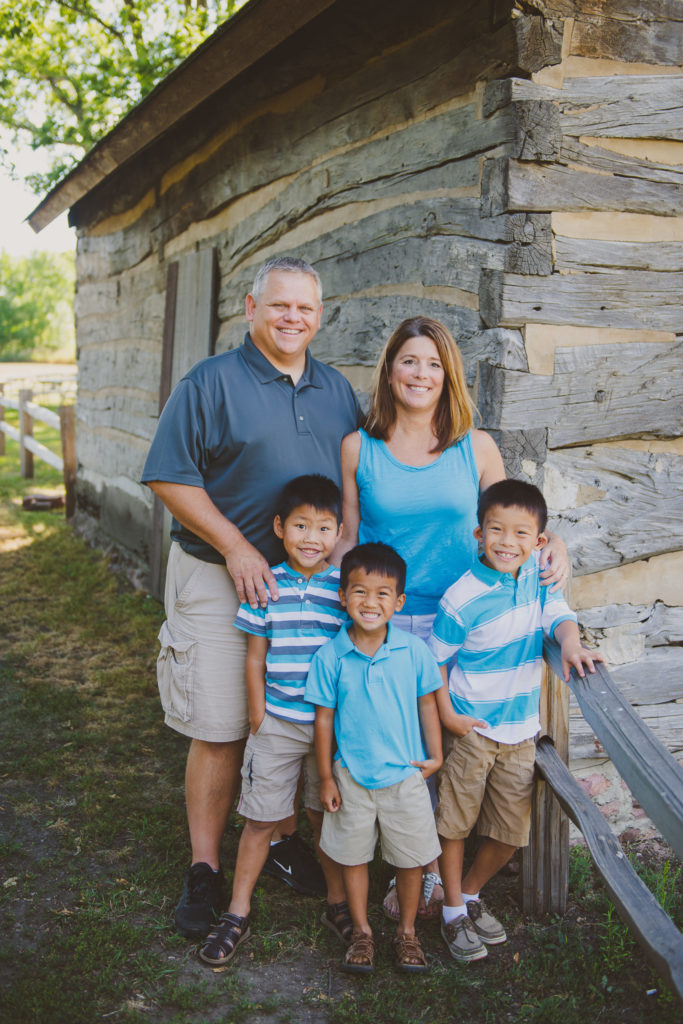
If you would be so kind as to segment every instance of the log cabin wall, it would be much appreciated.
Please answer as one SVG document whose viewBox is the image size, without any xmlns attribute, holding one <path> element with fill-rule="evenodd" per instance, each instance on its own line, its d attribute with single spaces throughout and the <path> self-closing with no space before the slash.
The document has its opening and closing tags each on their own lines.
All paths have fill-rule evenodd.
<svg viewBox="0 0 683 1024">
<path fill-rule="evenodd" d="M 423 313 L 444 320 L 459 341 L 483 424 L 501 444 L 509 473 L 538 482 L 550 502 L 553 527 L 566 539 L 575 563 L 573 598 L 587 635 L 604 649 L 614 673 L 664 743 L 681 754 L 683 709 L 680 478 L 680 364 L 682 88 L 680 9 L 669 0 L 510 2 L 348 0 L 333 5 L 71 208 L 79 236 L 77 266 L 79 524 L 145 564 L 150 554 L 151 494 L 137 482 L 156 425 L 168 265 L 213 248 L 218 266 L 215 351 L 238 346 L 245 330 L 243 300 L 259 263 L 278 252 L 304 256 L 318 267 L 326 290 L 323 323 L 313 354 L 338 366 L 362 392 L 387 334 L 403 317 Z M 574 716 L 571 751 L 574 768 L 618 829 L 634 821 L 632 804 L 579 715 Z"/>
</svg>

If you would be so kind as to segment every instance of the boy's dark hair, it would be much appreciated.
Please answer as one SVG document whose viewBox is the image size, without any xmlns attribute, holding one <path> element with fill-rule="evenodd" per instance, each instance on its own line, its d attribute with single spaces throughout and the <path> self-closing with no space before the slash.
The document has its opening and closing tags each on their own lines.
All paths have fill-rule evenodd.
<svg viewBox="0 0 683 1024">
<path fill-rule="evenodd" d="M 487 512 L 494 506 L 499 506 L 504 508 L 515 507 L 521 508 L 537 518 L 540 533 L 544 531 L 547 522 L 548 514 L 546 502 L 540 490 L 535 486 L 524 481 L 513 479 L 505 479 L 495 483 L 480 494 L 477 512 L 478 524 L 482 526 Z"/>
<path fill-rule="evenodd" d="M 320 474 L 311 474 L 297 477 L 288 482 L 283 489 L 278 502 L 276 511 L 283 523 L 295 508 L 304 505 L 308 505 L 320 512 L 328 511 L 334 515 L 338 524 L 341 520 L 341 493 L 336 484 L 330 479 Z"/>
<path fill-rule="evenodd" d="M 358 545 L 346 553 L 342 558 L 340 570 L 340 587 L 345 590 L 348 584 L 350 573 L 356 569 L 362 569 L 369 573 L 374 572 L 387 577 L 395 579 L 398 595 L 402 594 L 405 588 L 406 574 L 406 564 L 403 558 L 390 546 L 381 542 L 370 542 Z"/>
</svg>

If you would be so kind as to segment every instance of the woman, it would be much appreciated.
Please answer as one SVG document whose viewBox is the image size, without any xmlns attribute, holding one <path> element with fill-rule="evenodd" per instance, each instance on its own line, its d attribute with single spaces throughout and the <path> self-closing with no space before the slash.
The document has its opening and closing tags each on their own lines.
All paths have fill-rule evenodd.
<svg viewBox="0 0 683 1024">
<path fill-rule="evenodd" d="M 394 624 L 427 639 L 442 595 L 469 567 L 478 552 L 473 534 L 479 492 L 506 476 L 499 448 L 486 432 L 473 428 L 473 407 L 467 391 L 461 355 L 446 326 L 425 316 L 404 320 L 390 337 L 378 362 L 365 429 L 350 434 L 342 441 L 343 539 L 335 554 L 339 556 L 359 542 L 382 540 L 396 548 L 408 566 L 407 598 L 402 614 L 393 616 Z M 560 539 L 553 536 L 541 555 L 543 584 L 563 585 L 569 572 L 566 548 Z M 435 862 L 424 869 L 424 915 L 436 914 L 443 894 Z M 398 909 L 392 885 L 384 903 L 386 912 L 393 917 Z"/>
</svg>

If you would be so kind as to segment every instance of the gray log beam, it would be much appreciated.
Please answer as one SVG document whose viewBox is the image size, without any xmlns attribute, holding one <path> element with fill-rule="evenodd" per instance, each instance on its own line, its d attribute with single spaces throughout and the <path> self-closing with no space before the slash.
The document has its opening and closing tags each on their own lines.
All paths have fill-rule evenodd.
<svg viewBox="0 0 683 1024">
<path fill-rule="evenodd" d="M 595 674 L 587 674 L 583 680 L 572 670 L 569 686 L 577 700 L 584 716 L 622 777 L 638 801 L 671 845 L 678 857 L 683 857 L 683 770 L 673 757 L 656 739 L 632 707 L 622 697 L 606 669 L 598 663 Z M 545 641 L 544 646 L 544 657 L 554 671 L 561 676 L 560 647 L 553 641 Z M 683 972 L 679 981 L 683 987 Z"/>
</svg>

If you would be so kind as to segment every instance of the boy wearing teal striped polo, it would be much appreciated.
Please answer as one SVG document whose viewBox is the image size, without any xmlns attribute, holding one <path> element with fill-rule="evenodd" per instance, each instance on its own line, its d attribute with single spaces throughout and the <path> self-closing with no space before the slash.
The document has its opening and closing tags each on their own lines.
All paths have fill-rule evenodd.
<svg viewBox="0 0 683 1024">
<path fill-rule="evenodd" d="M 540 586 L 538 551 L 546 542 L 547 505 L 540 491 L 530 483 L 504 479 L 480 494 L 476 535 L 481 551 L 479 561 L 444 593 L 429 642 L 447 685 L 436 694 L 442 724 L 452 734 L 450 750 L 441 769 L 436 819 L 442 850 L 440 865 L 445 894 L 441 931 L 452 957 L 463 962 L 485 958 L 488 946 L 506 941 L 505 929 L 480 901 L 480 890 L 510 858 L 518 847 L 528 844 L 535 755 L 534 738 L 540 729 L 539 708 L 544 633 L 561 644 L 563 674 L 568 681 L 572 666 L 583 677 L 585 665 L 593 673 L 594 663 L 605 659 L 581 646 L 576 618 L 559 591 Z M 462 878 L 465 839 L 476 824 L 481 840 L 471 867 Z M 463 715 L 483 721 L 465 732 Z"/>
<path fill-rule="evenodd" d="M 322 921 L 344 940 L 352 930 L 340 867 L 318 849 L 323 815 L 314 747 L 315 707 L 304 700 L 306 679 L 313 654 L 336 634 L 347 617 L 339 598 L 339 570 L 327 561 L 341 533 L 341 498 L 338 486 L 324 476 L 311 475 L 294 478 L 283 490 L 273 528 L 283 544 L 287 559 L 272 569 L 279 590 L 278 600 L 254 609 L 247 602 L 241 605 L 234 625 L 248 634 L 246 673 L 250 726 L 242 768 L 242 788 L 238 810 L 247 819 L 239 843 L 230 906 L 200 951 L 201 959 L 212 964 L 226 963 L 250 933 L 248 921 L 253 890 L 268 855 L 271 838 L 277 823 L 293 813 L 299 780 L 303 770 L 303 800 L 316 837 L 316 845 L 327 884 L 328 905 Z"/>
</svg>

